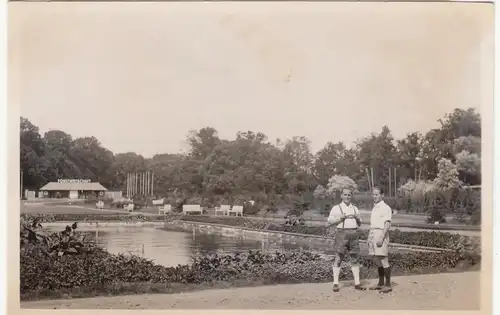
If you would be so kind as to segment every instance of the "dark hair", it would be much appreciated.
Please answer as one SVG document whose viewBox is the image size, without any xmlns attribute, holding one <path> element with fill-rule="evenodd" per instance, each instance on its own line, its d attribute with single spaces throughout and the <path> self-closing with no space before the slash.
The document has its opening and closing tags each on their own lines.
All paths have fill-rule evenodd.
<svg viewBox="0 0 500 315">
<path fill-rule="evenodd" d="M 352 189 L 348 187 L 344 187 L 346 188 L 342 188 L 341 192 L 343 193 L 346 189 L 347 190 L 352 194 L 353 193 L 353 189 Z"/>
<path fill-rule="evenodd" d="M 385 194 L 384 193 L 384 189 L 379 186 L 374 186 L 372 190 L 378 190 L 381 195 Z"/>
</svg>

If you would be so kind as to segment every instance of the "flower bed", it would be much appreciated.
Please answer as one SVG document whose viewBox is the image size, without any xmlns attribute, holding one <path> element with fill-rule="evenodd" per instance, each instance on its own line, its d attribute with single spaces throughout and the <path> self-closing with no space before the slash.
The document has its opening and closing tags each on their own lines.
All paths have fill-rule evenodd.
<svg viewBox="0 0 500 315">
<path fill-rule="evenodd" d="M 21 282 L 21 299 L 49 296 L 55 298 L 76 289 L 86 292 L 108 295 L 108 288 L 118 285 L 139 283 L 164 284 L 166 289 L 176 284 L 187 285 L 199 285 L 225 281 L 246 281 L 250 283 L 272 284 L 306 282 L 329 282 L 332 278 L 331 262 L 309 253 L 286 253 L 266 254 L 256 251 L 234 255 L 215 255 L 196 259 L 193 264 L 174 267 L 159 266 L 148 260 L 134 256 L 115 255 L 99 250 L 79 255 L 47 256 L 39 246 L 28 246 L 21 250 L 20 270 Z M 441 272 L 456 268 L 467 270 L 480 267 L 480 255 L 453 253 L 413 253 L 393 254 L 390 258 L 393 268 L 393 275 L 400 275 Z M 362 258 L 361 278 L 375 278 L 376 270 L 369 258 Z M 343 265 L 340 279 L 350 279 L 351 275 L 348 265 Z M 115 290 L 114 294 L 121 294 L 120 290 Z M 59 296 L 53 292 L 60 292 Z"/>
</svg>

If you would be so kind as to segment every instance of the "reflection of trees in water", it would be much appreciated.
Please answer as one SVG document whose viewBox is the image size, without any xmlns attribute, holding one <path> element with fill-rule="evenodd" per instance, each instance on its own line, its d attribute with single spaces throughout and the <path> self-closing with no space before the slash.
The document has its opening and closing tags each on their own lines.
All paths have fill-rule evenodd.
<svg viewBox="0 0 500 315">
<path fill-rule="evenodd" d="M 203 234 L 197 234 L 192 241 L 190 248 L 193 255 L 203 255 L 210 254 L 216 252 L 220 249 L 221 245 L 221 241 L 219 235 Z"/>
</svg>

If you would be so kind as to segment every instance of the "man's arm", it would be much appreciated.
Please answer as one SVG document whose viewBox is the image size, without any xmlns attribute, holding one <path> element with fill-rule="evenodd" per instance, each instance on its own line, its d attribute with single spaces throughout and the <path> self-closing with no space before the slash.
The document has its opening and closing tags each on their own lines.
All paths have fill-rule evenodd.
<svg viewBox="0 0 500 315">
<path fill-rule="evenodd" d="M 342 222 L 345 218 L 338 213 L 338 211 L 336 211 L 338 207 L 337 206 L 333 206 L 327 219 L 327 227 L 332 226 L 332 225 L 335 226 Z"/>
<path fill-rule="evenodd" d="M 391 226 L 392 216 L 392 210 L 391 208 L 387 206 L 386 208 L 386 212 L 384 218 L 385 219 L 384 226 L 383 235 L 383 239 L 385 239 L 389 232 Z"/>
<path fill-rule="evenodd" d="M 355 217 L 358 227 L 361 227 L 362 223 L 362 221 L 358 208 L 354 206 L 355 216 Z"/>
</svg>

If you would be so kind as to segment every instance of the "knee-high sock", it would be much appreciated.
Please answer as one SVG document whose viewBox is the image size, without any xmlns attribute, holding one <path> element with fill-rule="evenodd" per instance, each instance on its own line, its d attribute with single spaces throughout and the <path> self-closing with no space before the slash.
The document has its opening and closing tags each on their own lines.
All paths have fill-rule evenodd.
<svg viewBox="0 0 500 315">
<path fill-rule="evenodd" d="M 333 282 L 335 284 L 339 284 L 340 268 L 341 267 L 337 267 L 333 266 L 333 279 L 334 277 Z"/>
<path fill-rule="evenodd" d="M 378 272 L 379 280 L 378 285 L 383 286 L 384 284 L 384 268 L 382 267 L 378 267 Z"/>
<path fill-rule="evenodd" d="M 391 267 L 386 267 L 388 268 L 384 268 L 385 280 L 385 286 L 391 286 Z"/>
<path fill-rule="evenodd" d="M 360 267 L 358 266 L 351 266 L 352 274 L 353 272 L 354 281 L 355 285 L 359 285 L 360 283 Z"/>
</svg>

